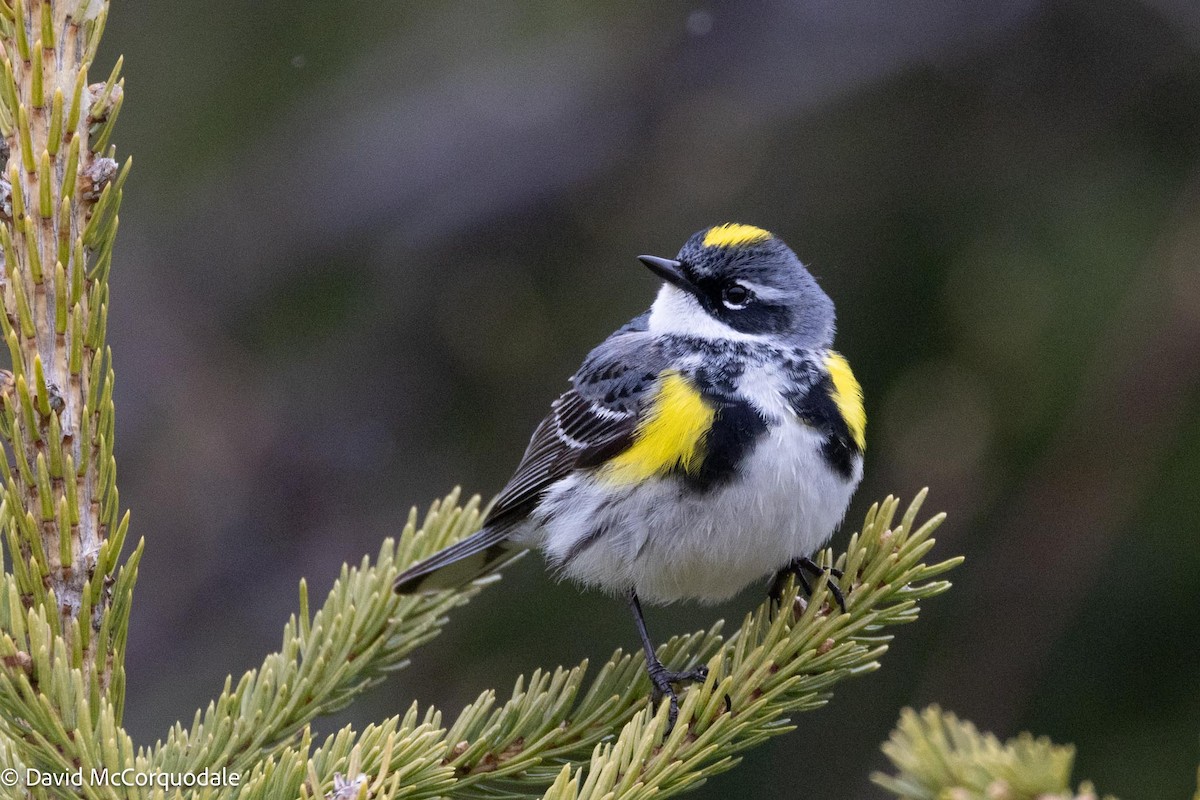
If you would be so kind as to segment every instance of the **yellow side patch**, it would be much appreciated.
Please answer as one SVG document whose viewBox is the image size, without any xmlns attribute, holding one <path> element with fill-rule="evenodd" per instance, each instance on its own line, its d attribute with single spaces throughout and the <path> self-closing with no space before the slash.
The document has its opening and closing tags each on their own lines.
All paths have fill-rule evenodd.
<svg viewBox="0 0 1200 800">
<path fill-rule="evenodd" d="M 677 372 L 668 370 L 660 374 L 658 388 L 637 428 L 633 444 L 603 467 L 601 475 L 606 480 L 620 484 L 631 484 L 680 468 L 689 473 L 697 473 L 703 460 L 705 438 L 713 422 L 715 411 L 688 380 Z"/>
<path fill-rule="evenodd" d="M 860 385 L 853 373 L 847 360 L 841 354 L 829 350 L 825 363 L 830 375 L 833 385 L 832 399 L 845 420 L 855 442 L 860 450 L 865 449 L 865 435 L 866 415 L 863 403 L 863 393 Z"/>
<path fill-rule="evenodd" d="M 708 229 L 703 240 L 703 245 L 707 247 L 729 247 L 757 243 L 771 238 L 772 234 L 765 230 L 754 226 L 732 223 L 728 223 Z"/>
</svg>

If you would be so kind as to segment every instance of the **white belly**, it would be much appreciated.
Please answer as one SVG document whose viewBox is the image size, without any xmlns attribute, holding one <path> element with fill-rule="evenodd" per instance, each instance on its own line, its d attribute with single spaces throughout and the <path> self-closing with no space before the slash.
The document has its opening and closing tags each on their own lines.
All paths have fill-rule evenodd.
<svg viewBox="0 0 1200 800">
<path fill-rule="evenodd" d="M 850 499 L 861 477 L 861 458 L 857 458 L 849 481 L 829 467 L 821 454 L 822 436 L 793 418 L 775 426 L 748 456 L 738 480 L 700 492 L 671 477 L 653 480 L 632 488 L 615 488 L 597 483 L 590 475 L 576 475 L 554 484 L 534 516 L 528 542 L 540 547 L 562 576 L 615 593 L 633 588 L 646 603 L 667 603 L 686 598 L 715 603 L 728 598 L 750 583 L 769 575 L 799 557 L 809 555 L 826 543 L 843 518 Z"/>
</svg>

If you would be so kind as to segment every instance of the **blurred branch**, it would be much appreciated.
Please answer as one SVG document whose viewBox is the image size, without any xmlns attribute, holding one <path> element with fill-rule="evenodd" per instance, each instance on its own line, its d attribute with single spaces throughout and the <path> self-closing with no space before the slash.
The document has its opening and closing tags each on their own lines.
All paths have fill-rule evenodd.
<svg viewBox="0 0 1200 800">
<path fill-rule="evenodd" d="M 1090 784 L 1084 783 L 1074 792 L 1069 785 L 1074 758 L 1074 747 L 1053 745 L 1046 737 L 1036 739 L 1026 733 L 1003 744 L 991 733 L 980 733 L 972 724 L 932 706 L 918 714 L 910 709 L 903 710 L 897 726 L 882 749 L 897 771 L 895 775 L 876 773 L 871 779 L 903 800 L 1096 800 L 1097 796 Z"/>
</svg>

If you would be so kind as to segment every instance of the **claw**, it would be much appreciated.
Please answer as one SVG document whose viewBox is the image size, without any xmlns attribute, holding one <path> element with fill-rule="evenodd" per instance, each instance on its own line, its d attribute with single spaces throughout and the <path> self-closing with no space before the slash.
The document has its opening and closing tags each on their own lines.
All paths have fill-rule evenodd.
<svg viewBox="0 0 1200 800">
<path fill-rule="evenodd" d="M 649 676 L 653 685 L 652 700 L 657 705 L 666 696 L 670 698 L 667 731 L 668 735 L 673 729 L 677 720 L 679 709 L 678 695 L 672 684 L 695 683 L 701 683 L 706 680 L 709 672 L 708 668 L 704 666 L 681 672 L 672 672 L 667 670 L 657 658 L 648 665 Z"/>
<path fill-rule="evenodd" d="M 827 585 L 832 596 L 842 612 L 846 612 L 845 596 L 837 580 L 844 577 L 844 573 L 840 570 L 832 567 L 826 568 L 820 566 L 807 557 L 803 557 L 795 560 L 777 573 L 768 592 L 770 599 L 778 606 L 781 602 L 783 590 L 787 577 L 794 576 L 802 589 L 807 596 L 812 597 L 812 588 L 803 574 L 806 572 L 818 578 L 826 573 L 830 576 Z"/>
</svg>

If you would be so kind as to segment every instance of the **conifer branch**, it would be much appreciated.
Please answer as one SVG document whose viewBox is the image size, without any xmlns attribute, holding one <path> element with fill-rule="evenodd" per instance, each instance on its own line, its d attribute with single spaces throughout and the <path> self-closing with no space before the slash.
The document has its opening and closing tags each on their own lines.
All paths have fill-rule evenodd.
<svg viewBox="0 0 1200 800">
<path fill-rule="evenodd" d="M 981 733 L 969 722 L 959 720 L 955 715 L 931 705 L 919 714 L 910 709 L 903 710 L 896 728 L 882 749 L 897 771 L 893 776 L 880 773 L 871 776 L 874 782 L 904 800 L 1077 800 L 1098 800 L 1094 788 L 1086 781 L 1073 791 L 1070 784 L 1075 752 L 1073 747 L 1056 745 L 1046 738 L 1035 738 L 1027 733 L 1003 743 L 990 733 Z"/>
<path fill-rule="evenodd" d="M 928 566 L 920 561 L 934 543 L 929 536 L 944 518 L 940 514 L 917 528 L 914 520 L 925 495 L 922 491 L 894 530 L 890 526 L 899 503 L 892 497 L 870 509 L 861 533 L 853 535 L 847 552 L 834 561 L 827 549 L 820 560 L 844 570 L 843 588 L 850 586 L 845 614 L 833 612 L 826 579 L 822 578 L 809 603 L 798 597 L 794 586 L 784 595 L 785 609 L 794 605 L 799 615 L 773 614 L 769 602 L 761 605 L 707 663 L 711 673 L 704 684 L 686 692 L 675 728 L 667 733 L 667 706 L 639 711 L 623 728 L 615 742 L 597 745 L 583 770 L 564 766 L 543 796 L 557 798 L 659 798 L 681 793 L 738 764 L 740 753 L 792 728 L 787 715 L 817 708 L 828 702 L 836 682 L 875 670 L 891 636 L 881 633 L 886 627 L 916 620 L 919 600 L 945 592 L 949 584 L 935 578 L 962 562 L 957 558 Z"/>
<path fill-rule="evenodd" d="M 477 529 L 481 514 L 478 496 L 458 507 L 458 489 L 431 506 L 419 528 L 416 508 L 412 509 L 399 542 L 385 541 L 374 565 L 366 557 L 356 569 L 344 566 L 323 607 L 309 620 L 306 583 L 301 582 L 299 611 L 285 625 L 281 650 L 268 656 L 260 668 L 246 673 L 234 687 L 230 676 L 220 697 L 197 715 L 191 729 L 176 725 L 150 758 L 156 769 L 179 771 L 228 768 L 239 773 L 250 770 L 266 756 L 295 739 L 313 718 L 341 709 L 357 695 L 407 663 L 406 654 L 438 635 L 450 610 L 466 603 L 494 577 L 474 581 L 454 592 L 402 597 L 390 591 L 392 582 L 403 566 L 421 559 Z"/>
<path fill-rule="evenodd" d="M 0 458 L 0 526 L 9 555 L 16 603 L 27 610 L 41 609 L 52 633 L 63 637 L 67 662 L 84 669 L 83 690 L 104 692 L 119 719 L 124 689 L 123 654 L 130 599 L 141 546 L 122 567 L 118 561 L 127 531 L 128 515 L 122 516 L 115 480 L 112 359 L 105 345 L 109 272 L 122 190 L 130 163 L 119 169 L 109 142 L 122 102 L 123 85 L 117 65 L 106 83 L 88 86 L 88 75 L 107 16 L 107 3 L 100 0 L 13 0 L 0 4 L 0 127 L 7 157 L 0 189 L 0 253 L 3 263 L 1 334 L 7 346 L 13 370 L 0 380 L 0 433 L 15 463 Z M 0 623 L 11 634 L 18 609 L 10 606 Z"/>
<path fill-rule="evenodd" d="M 764 602 L 727 641 L 718 628 L 671 640 L 659 654 L 673 664 L 709 664 L 709 681 L 686 692 L 677 727 L 664 739 L 667 707 L 648 708 L 649 687 L 642 656 L 617 652 L 583 691 L 586 662 L 570 670 L 538 671 L 527 680 L 519 677 L 509 700 L 497 707 L 494 691 L 484 693 L 443 730 L 440 711 L 412 706 L 406 714 L 357 734 L 348 726 L 313 751 L 307 729 L 253 769 L 242 797 L 333 796 L 336 787 L 361 775 L 371 797 L 524 797 L 566 792 L 569 785 L 582 797 L 601 797 L 614 790 L 622 797 L 665 796 L 683 791 L 736 764 L 738 753 L 792 728 L 784 716 L 822 706 L 839 680 L 873 671 L 886 648 L 886 627 L 915 620 L 918 601 L 945 591 L 947 582 L 934 579 L 960 562 L 958 558 L 931 565 L 920 562 L 934 542 L 928 537 L 943 517 L 914 526 L 923 492 L 895 528 L 891 527 L 899 503 L 891 498 L 870 510 L 862 532 L 852 537 L 848 552 L 834 561 L 827 550 L 821 559 L 846 571 L 848 613 L 834 612 L 826 581 L 820 581 L 810 602 L 797 597 L 795 587 L 785 593 L 783 614 Z M 386 585 L 408 561 L 381 559 L 379 581 Z M 239 724 L 211 710 L 205 725 L 219 731 Z M 225 704 L 262 719 L 253 702 Z M 407 533 L 399 546 L 415 561 L 422 557 L 412 548 Z M 336 588 L 322 613 L 337 614 Z M 438 548 L 448 539 L 438 535 Z"/>
<path fill-rule="evenodd" d="M 120 707 L 100 690 L 100 677 L 93 664 L 82 659 L 78 638 L 68 641 L 55 627 L 60 618 L 53 611 L 37 605 L 27 609 L 21 601 L 17 579 L 6 570 L 0 580 L 0 770 L 13 768 L 22 776 L 26 767 L 61 776 L 82 769 L 89 777 L 93 770 L 119 771 L 136 764 L 133 742 L 119 725 Z M 80 787 L 60 787 L 31 796 L 106 798 L 121 797 L 113 788 L 90 784 Z"/>
</svg>

